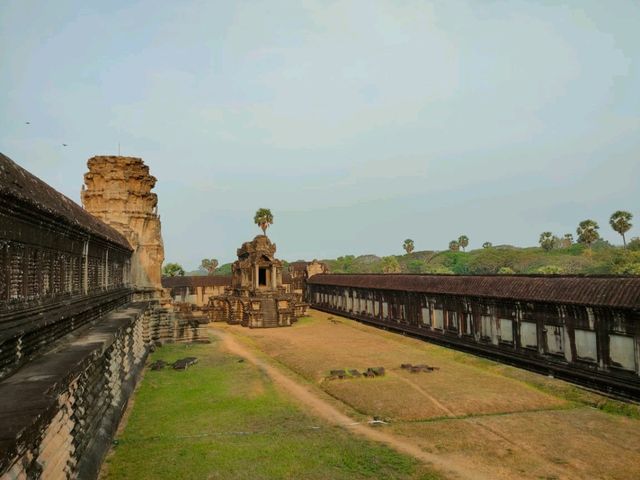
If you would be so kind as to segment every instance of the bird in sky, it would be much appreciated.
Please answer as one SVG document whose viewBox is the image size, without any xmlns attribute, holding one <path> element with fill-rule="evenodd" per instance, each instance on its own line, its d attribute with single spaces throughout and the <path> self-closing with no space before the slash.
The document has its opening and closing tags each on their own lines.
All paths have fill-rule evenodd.
<svg viewBox="0 0 640 480">
<path fill-rule="evenodd" d="M 25 124 L 30 125 L 30 122 L 28 121 L 26 122 L 25 123 Z"/>
<path fill-rule="evenodd" d="M 67 147 L 68 145 L 64 143 L 62 145 L 63 147 Z"/>
</svg>

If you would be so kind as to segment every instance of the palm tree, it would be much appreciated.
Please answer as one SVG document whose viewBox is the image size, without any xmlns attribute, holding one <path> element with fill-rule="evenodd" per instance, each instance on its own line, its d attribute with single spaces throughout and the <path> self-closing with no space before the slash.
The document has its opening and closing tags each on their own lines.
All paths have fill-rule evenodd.
<svg viewBox="0 0 640 480">
<path fill-rule="evenodd" d="M 564 247 L 566 248 L 570 247 L 573 243 L 574 239 L 572 234 L 570 233 L 566 233 L 562 241 Z"/>
<path fill-rule="evenodd" d="M 465 235 L 461 235 L 458 239 L 458 243 L 461 248 L 462 246 L 463 251 L 465 251 L 465 249 L 468 245 L 469 241 L 468 237 Z"/>
<path fill-rule="evenodd" d="M 217 259 L 203 259 L 201 262 L 201 268 L 207 270 L 209 276 L 210 275 L 214 275 L 214 273 L 218 265 L 219 264 Z"/>
<path fill-rule="evenodd" d="M 611 216 L 609 222 L 612 229 L 621 235 L 623 239 L 623 244 L 626 249 L 626 242 L 625 233 L 631 229 L 632 225 L 630 222 L 633 216 L 630 212 L 624 211 L 615 211 Z"/>
<path fill-rule="evenodd" d="M 459 251 L 460 247 L 459 241 L 453 240 L 449 243 L 449 250 L 456 252 Z"/>
<path fill-rule="evenodd" d="M 600 238 L 599 231 L 598 233 L 599 225 L 595 221 L 588 219 L 581 222 L 580 223 L 576 231 L 578 236 L 578 242 L 586 244 L 589 249 L 590 250 L 593 243 Z"/>
<path fill-rule="evenodd" d="M 554 246 L 555 241 L 554 243 L 555 238 L 552 233 L 547 231 L 540 234 L 539 241 L 540 246 L 546 251 L 548 251 L 552 250 Z"/>
<path fill-rule="evenodd" d="M 487 241 L 488 242 L 484 242 L 482 246 L 484 249 L 488 249 L 493 247 L 492 243 Z"/>
<path fill-rule="evenodd" d="M 266 235 L 266 231 L 268 227 L 274 223 L 273 215 L 269 209 L 261 208 L 256 211 L 254 218 L 254 223 L 259 226 L 262 230 L 264 235 Z"/>
<path fill-rule="evenodd" d="M 414 249 L 414 241 L 411 239 L 406 239 L 403 244 L 403 249 L 407 252 L 405 253 L 410 254 Z"/>
</svg>

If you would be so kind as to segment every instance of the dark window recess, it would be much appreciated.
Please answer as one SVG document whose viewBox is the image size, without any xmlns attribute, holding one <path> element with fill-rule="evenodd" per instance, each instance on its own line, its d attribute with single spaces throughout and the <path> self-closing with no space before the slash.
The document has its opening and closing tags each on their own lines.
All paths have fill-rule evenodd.
<svg viewBox="0 0 640 480">
<path fill-rule="evenodd" d="M 267 284 L 267 275 L 266 268 L 259 268 L 258 282 L 259 286 L 266 286 Z"/>
</svg>

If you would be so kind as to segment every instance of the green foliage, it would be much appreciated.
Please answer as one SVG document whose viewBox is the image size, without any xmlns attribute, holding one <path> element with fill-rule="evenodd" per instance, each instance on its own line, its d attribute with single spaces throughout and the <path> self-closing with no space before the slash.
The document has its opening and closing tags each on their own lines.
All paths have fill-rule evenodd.
<svg viewBox="0 0 640 480">
<path fill-rule="evenodd" d="M 403 248 L 406 252 L 408 254 L 412 253 L 415 247 L 414 245 L 414 241 L 411 239 L 406 239 L 403 244 Z"/>
<path fill-rule="evenodd" d="M 217 268 L 216 272 L 215 270 L 215 275 L 231 275 L 232 273 L 232 263 L 226 263 L 228 264 L 224 264 Z"/>
<path fill-rule="evenodd" d="M 421 260 L 412 260 L 407 263 L 407 269 L 409 273 L 423 273 L 425 270 L 427 266 L 425 262 Z"/>
<path fill-rule="evenodd" d="M 176 263 L 168 263 L 164 265 L 162 271 L 162 275 L 167 277 L 180 276 L 184 276 L 185 272 L 183 268 L 180 264 Z"/>
<path fill-rule="evenodd" d="M 487 249 L 491 248 L 493 247 L 492 243 L 487 241 L 483 243 L 482 248 Z"/>
<path fill-rule="evenodd" d="M 499 268 L 497 273 L 500 274 L 514 274 L 516 273 L 512 268 L 505 266 Z"/>
<path fill-rule="evenodd" d="M 387 256 L 382 258 L 382 262 L 381 264 L 383 273 L 400 273 L 401 269 L 398 261 L 395 256 Z"/>
<path fill-rule="evenodd" d="M 623 243 L 626 248 L 626 240 L 625 235 L 627 231 L 629 231 L 632 226 L 631 221 L 633 216 L 630 212 L 624 211 L 616 211 L 611 215 L 609 223 L 612 229 L 621 235 L 623 239 Z"/>
<path fill-rule="evenodd" d="M 419 480 L 440 478 L 435 472 L 412 458 L 398 453 L 383 445 L 365 440 L 343 428 L 334 428 L 320 420 L 305 413 L 275 386 L 267 376 L 249 362 L 238 362 L 238 357 L 224 352 L 217 340 L 207 345 L 167 344 L 152 354 L 150 361 L 161 359 L 170 362 L 189 356 L 198 357 L 198 363 L 182 373 L 169 368 L 158 371 L 147 371 L 136 392 L 130 416 L 123 431 L 118 433 L 113 453 L 107 458 L 102 478 L 124 480 L 158 480 L 222 478 L 241 480 L 275 478 L 357 480 L 382 478 Z"/>
<path fill-rule="evenodd" d="M 469 243 L 469 238 L 465 235 L 461 235 L 458 239 L 457 242 L 464 252 Z"/>
<path fill-rule="evenodd" d="M 546 251 L 551 251 L 554 247 L 556 237 L 552 234 L 552 232 L 547 231 L 540 234 L 539 241 L 540 246 Z"/>
<path fill-rule="evenodd" d="M 456 252 L 459 251 L 460 247 L 459 241 L 453 240 L 449 242 L 449 250 Z"/>
<path fill-rule="evenodd" d="M 265 208 L 261 208 L 256 211 L 254 218 L 254 223 L 260 227 L 266 236 L 266 231 L 268 227 L 274 223 L 274 218 L 272 213 L 269 209 Z"/>
<path fill-rule="evenodd" d="M 450 269 L 442 265 L 425 265 L 424 269 L 423 269 L 422 273 L 433 274 L 453 274 L 454 272 Z"/>
<path fill-rule="evenodd" d="M 627 248 L 632 251 L 640 251 L 640 237 L 633 237 L 629 242 L 627 245 Z"/>
<path fill-rule="evenodd" d="M 354 273 L 353 269 L 355 261 L 355 255 L 346 255 L 337 258 L 330 267 L 332 272 L 339 273 Z"/>
<path fill-rule="evenodd" d="M 567 233 L 563 236 L 562 243 L 562 247 L 564 248 L 568 248 L 572 246 L 574 242 L 574 239 L 572 234 L 571 233 Z"/>
<path fill-rule="evenodd" d="M 564 272 L 562 268 L 556 265 L 548 265 L 540 267 L 535 271 L 535 273 L 547 275 L 552 275 L 563 274 Z"/>
<path fill-rule="evenodd" d="M 576 231 L 578 236 L 578 242 L 585 244 L 590 249 L 593 243 L 600 239 L 599 231 L 598 233 L 599 225 L 595 221 L 588 219 L 581 222 L 580 223 Z"/>
<path fill-rule="evenodd" d="M 214 275 L 216 269 L 218 265 L 218 261 L 219 260 L 211 258 L 213 259 L 203 259 L 201 262 L 200 268 L 206 270 L 208 275 Z"/>
</svg>

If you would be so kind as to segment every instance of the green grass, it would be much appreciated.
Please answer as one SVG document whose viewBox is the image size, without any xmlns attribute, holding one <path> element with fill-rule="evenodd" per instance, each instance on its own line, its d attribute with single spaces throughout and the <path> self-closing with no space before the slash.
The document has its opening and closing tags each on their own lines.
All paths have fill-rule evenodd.
<svg viewBox="0 0 640 480">
<path fill-rule="evenodd" d="M 339 427 L 333 427 L 304 413 L 275 388 L 267 376 L 253 365 L 220 351 L 218 342 L 206 345 L 166 345 L 153 354 L 149 361 L 160 359 L 170 362 L 186 356 L 196 356 L 200 362 L 185 371 L 175 371 L 169 368 L 159 371 L 148 371 L 135 395 L 135 402 L 125 429 L 115 440 L 112 453 L 108 456 L 101 478 L 112 479 L 360 479 L 372 478 L 429 480 L 441 477 L 412 458 L 399 454 L 385 446 L 364 440 Z"/>
</svg>

